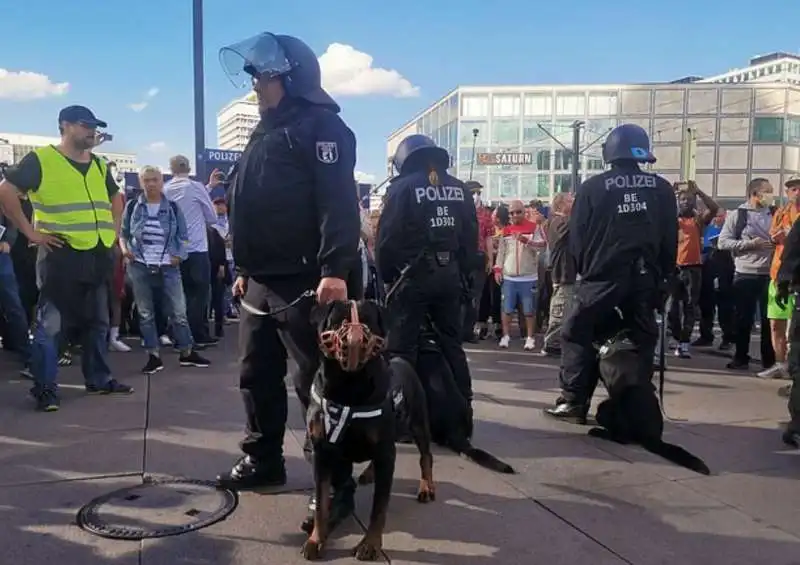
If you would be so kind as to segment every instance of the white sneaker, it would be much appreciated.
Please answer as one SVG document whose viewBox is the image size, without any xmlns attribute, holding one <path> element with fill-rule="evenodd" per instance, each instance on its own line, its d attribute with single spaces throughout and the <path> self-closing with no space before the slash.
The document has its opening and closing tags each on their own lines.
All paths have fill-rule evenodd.
<svg viewBox="0 0 800 565">
<path fill-rule="evenodd" d="M 121 352 L 129 352 L 132 350 L 129 346 L 118 339 L 114 340 L 109 340 L 109 347 L 112 351 Z"/>
<path fill-rule="evenodd" d="M 525 340 L 524 346 L 524 350 L 527 351 L 533 351 L 535 348 L 535 341 L 533 337 L 527 337 Z"/>
<path fill-rule="evenodd" d="M 159 337 L 159 341 L 161 345 L 165 347 L 172 346 L 173 344 L 172 340 L 166 335 L 163 335 Z"/>
<path fill-rule="evenodd" d="M 505 349 L 509 348 L 510 342 L 510 336 L 506 335 L 505 335 L 500 339 L 499 343 L 499 347 Z"/>
<path fill-rule="evenodd" d="M 782 378 L 786 372 L 786 368 L 784 367 L 783 363 L 775 363 L 774 365 L 756 374 L 758 377 L 764 379 L 775 379 Z"/>
</svg>

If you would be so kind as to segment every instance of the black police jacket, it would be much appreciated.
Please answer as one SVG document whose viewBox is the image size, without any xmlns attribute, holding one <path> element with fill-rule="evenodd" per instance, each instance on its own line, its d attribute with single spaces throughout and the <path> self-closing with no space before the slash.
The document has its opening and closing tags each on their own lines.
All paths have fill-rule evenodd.
<svg viewBox="0 0 800 565">
<path fill-rule="evenodd" d="M 795 221 L 784 242 L 784 246 L 780 260 L 781 262 L 777 278 L 777 283 L 791 284 L 795 291 L 800 291 L 800 222 Z"/>
<path fill-rule="evenodd" d="M 455 254 L 462 272 L 466 275 L 472 271 L 477 255 L 478 231 L 476 209 L 470 192 L 464 188 L 464 183 L 442 171 L 438 171 L 439 186 L 430 185 L 428 171 L 420 170 L 401 175 L 393 179 L 388 188 L 378 227 L 375 248 L 376 262 L 382 278 L 387 283 L 394 281 L 401 270 L 424 253 L 451 252 Z"/>
<path fill-rule="evenodd" d="M 578 189 L 570 218 L 569 233 L 571 250 L 578 264 L 578 271 L 584 280 L 608 280 L 615 277 L 628 276 L 634 266 L 640 261 L 660 278 L 671 277 L 675 269 L 677 249 L 677 207 L 673 187 L 666 179 L 639 169 L 638 165 L 632 163 L 625 165 L 614 165 L 611 169 L 584 181 Z"/>
<path fill-rule="evenodd" d="M 234 258 L 238 274 L 246 276 L 282 276 L 314 273 L 344 279 L 358 260 L 360 220 L 354 171 L 356 156 L 356 143 L 354 134 L 331 108 L 314 105 L 287 97 L 265 115 L 253 132 L 240 160 L 229 190 L 230 222 Z"/>
</svg>

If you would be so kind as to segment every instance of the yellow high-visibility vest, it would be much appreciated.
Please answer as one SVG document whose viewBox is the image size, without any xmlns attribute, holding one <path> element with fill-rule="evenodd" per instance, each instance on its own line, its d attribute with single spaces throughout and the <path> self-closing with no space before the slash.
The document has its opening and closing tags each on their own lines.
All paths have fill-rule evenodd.
<svg viewBox="0 0 800 565">
<path fill-rule="evenodd" d="M 29 192 L 29 197 L 34 209 L 35 228 L 41 232 L 57 234 L 63 237 L 71 248 L 78 250 L 89 250 L 95 248 L 100 241 L 105 247 L 111 247 L 115 239 L 114 223 L 106 184 L 107 166 L 103 161 L 94 157 L 88 172 L 84 177 L 54 146 L 46 146 L 35 150 L 41 165 L 42 176 L 40 185 L 36 191 Z"/>
</svg>

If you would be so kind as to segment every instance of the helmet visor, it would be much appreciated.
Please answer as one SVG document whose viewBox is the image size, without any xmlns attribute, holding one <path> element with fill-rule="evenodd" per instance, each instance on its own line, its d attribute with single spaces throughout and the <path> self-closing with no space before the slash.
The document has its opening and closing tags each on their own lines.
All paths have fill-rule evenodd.
<svg viewBox="0 0 800 565">
<path fill-rule="evenodd" d="M 221 48 L 219 54 L 221 64 L 227 76 L 237 88 L 251 86 L 253 79 L 264 78 L 268 79 L 288 73 L 293 68 L 281 46 L 274 35 L 270 33 L 262 33 L 243 41 Z"/>
</svg>

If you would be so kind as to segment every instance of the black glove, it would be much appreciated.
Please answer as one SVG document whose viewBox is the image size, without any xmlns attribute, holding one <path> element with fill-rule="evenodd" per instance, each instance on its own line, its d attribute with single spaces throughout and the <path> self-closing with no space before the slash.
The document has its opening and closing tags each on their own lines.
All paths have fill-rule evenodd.
<svg viewBox="0 0 800 565">
<path fill-rule="evenodd" d="M 790 289 L 789 291 L 789 281 L 782 281 L 777 283 L 776 288 L 775 302 L 778 307 L 784 310 L 789 300 Z"/>
</svg>

